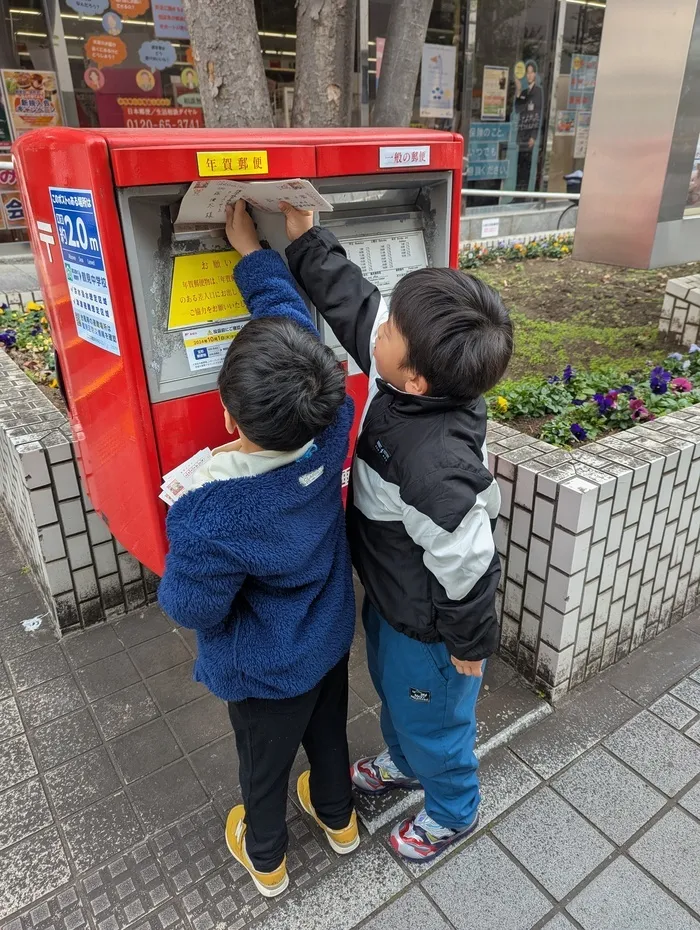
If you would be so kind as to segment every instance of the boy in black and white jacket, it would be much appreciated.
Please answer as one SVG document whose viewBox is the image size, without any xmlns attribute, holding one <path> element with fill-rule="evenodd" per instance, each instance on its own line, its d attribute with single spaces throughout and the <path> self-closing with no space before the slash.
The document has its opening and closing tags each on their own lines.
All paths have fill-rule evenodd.
<svg viewBox="0 0 700 930">
<path fill-rule="evenodd" d="M 288 266 L 346 350 L 369 377 L 369 393 L 356 450 L 348 509 L 348 529 L 353 561 L 366 592 L 363 612 L 370 672 L 382 702 L 381 722 L 387 749 L 377 757 L 359 760 L 353 767 L 353 782 L 362 791 L 379 794 L 393 789 L 423 787 L 426 807 L 417 815 L 394 827 L 390 841 L 396 850 L 409 859 L 426 861 L 476 828 L 480 798 L 477 774 L 475 708 L 483 671 L 483 661 L 497 649 L 499 633 L 494 601 L 501 567 L 492 536 L 500 504 L 499 488 L 487 468 L 485 393 L 503 377 L 513 349 L 512 324 L 498 294 L 479 279 L 452 269 L 426 268 L 403 277 L 393 292 L 390 312 L 377 289 L 363 277 L 330 231 L 312 226 L 312 216 L 284 205 L 291 244 L 287 250 Z"/>
</svg>

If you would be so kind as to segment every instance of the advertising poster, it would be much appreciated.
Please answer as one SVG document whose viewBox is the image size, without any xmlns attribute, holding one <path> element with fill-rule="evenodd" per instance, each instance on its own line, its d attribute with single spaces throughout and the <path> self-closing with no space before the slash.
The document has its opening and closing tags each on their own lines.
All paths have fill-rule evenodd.
<svg viewBox="0 0 700 930">
<path fill-rule="evenodd" d="M 571 136 L 575 134 L 576 128 L 576 110 L 559 110 L 556 114 L 555 135 L 560 136 Z"/>
<path fill-rule="evenodd" d="M 430 44 L 424 44 L 422 56 L 420 92 L 420 117 L 443 118 L 452 118 L 454 111 L 454 90 L 456 59 L 456 50 L 454 46 Z"/>
<path fill-rule="evenodd" d="M 694 214 L 700 210 L 700 137 L 697 143 L 693 167 L 690 180 L 686 205 L 688 208 L 692 208 Z"/>
<path fill-rule="evenodd" d="M 189 33 L 184 10 L 183 0 L 152 0 L 152 9 L 155 35 L 159 38 L 170 39 L 189 40 Z"/>
<path fill-rule="evenodd" d="M 481 111 L 481 121 L 489 120 L 504 121 L 506 117 L 506 106 L 507 102 L 509 69 L 504 67 L 484 66 L 482 90 Z"/>
<path fill-rule="evenodd" d="M 172 67 L 177 58 L 176 50 L 171 42 L 160 40 L 151 40 L 143 43 L 139 49 L 139 59 L 146 67 L 152 70 L 164 70 Z"/>
<path fill-rule="evenodd" d="M 93 35 L 88 38 L 84 46 L 85 57 L 100 67 L 113 67 L 117 66 L 126 60 L 128 52 L 127 47 L 121 38 L 104 34 L 106 35 Z"/>
<path fill-rule="evenodd" d="M 129 128 L 200 128 L 204 126 L 203 112 L 201 108 L 191 107 L 175 107 L 156 105 L 147 98 L 140 101 L 136 98 L 118 98 L 124 117 L 124 127 Z"/>
<path fill-rule="evenodd" d="M 569 89 L 568 109 L 591 108 L 596 82 L 598 57 L 589 55 L 576 55 L 572 58 Z"/>
<path fill-rule="evenodd" d="M 576 120 L 574 150 L 573 155 L 574 159 L 585 158 L 587 149 L 591 116 L 590 110 L 580 110 L 576 115 Z"/>
<path fill-rule="evenodd" d="M 49 188 L 52 205 L 78 336 L 82 339 L 115 355 L 120 354 L 113 311 L 94 205 L 94 196 L 92 190 Z"/>
<path fill-rule="evenodd" d="M 60 99 L 55 72 L 42 72 L 2 70 L 1 75 L 7 115 L 15 138 L 32 129 L 59 126 L 64 124 Z"/>
<path fill-rule="evenodd" d="M 376 65 L 375 84 L 378 84 L 380 75 L 384 51 L 385 45 L 385 37 L 376 37 Z"/>
</svg>

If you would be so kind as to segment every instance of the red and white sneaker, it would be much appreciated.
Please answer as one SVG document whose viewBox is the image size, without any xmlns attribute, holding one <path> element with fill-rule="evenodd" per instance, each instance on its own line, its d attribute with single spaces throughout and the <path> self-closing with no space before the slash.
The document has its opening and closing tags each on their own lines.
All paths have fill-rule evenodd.
<svg viewBox="0 0 700 930">
<path fill-rule="evenodd" d="M 454 830 L 438 825 L 423 808 L 415 817 L 410 818 L 395 826 L 390 835 L 391 847 L 404 858 L 415 861 L 427 862 L 435 858 L 449 846 L 473 833 L 478 826 L 479 820 L 478 812 L 468 826 L 460 830 Z"/>
<path fill-rule="evenodd" d="M 396 767 L 391 759 L 389 751 L 385 749 L 379 756 L 360 759 L 351 766 L 351 778 L 354 785 L 364 794 L 380 795 L 392 790 L 401 789 L 420 789 L 421 785 L 417 779 L 407 777 Z"/>
</svg>

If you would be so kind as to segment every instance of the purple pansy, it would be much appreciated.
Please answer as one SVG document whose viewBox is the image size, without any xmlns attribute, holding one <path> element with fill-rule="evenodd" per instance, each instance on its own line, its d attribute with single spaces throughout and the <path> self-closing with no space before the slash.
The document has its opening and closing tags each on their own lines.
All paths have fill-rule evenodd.
<svg viewBox="0 0 700 930">
<path fill-rule="evenodd" d="M 573 378 L 575 374 L 575 371 L 570 363 L 565 368 L 563 374 L 562 379 L 565 384 L 568 384 Z"/>
<path fill-rule="evenodd" d="M 669 383 L 672 378 L 672 374 L 661 366 L 657 366 L 651 370 L 649 379 L 650 387 L 653 393 L 661 395 L 667 392 Z"/>
<path fill-rule="evenodd" d="M 0 343 L 4 345 L 6 349 L 13 348 L 16 344 L 16 335 L 14 330 L 7 330 L 0 334 Z"/>
<path fill-rule="evenodd" d="M 570 428 L 572 434 L 576 440 L 581 442 L 585 441 L 589 437 L 586 431 L 579 423 L 574 423 Z"/>
</svg>

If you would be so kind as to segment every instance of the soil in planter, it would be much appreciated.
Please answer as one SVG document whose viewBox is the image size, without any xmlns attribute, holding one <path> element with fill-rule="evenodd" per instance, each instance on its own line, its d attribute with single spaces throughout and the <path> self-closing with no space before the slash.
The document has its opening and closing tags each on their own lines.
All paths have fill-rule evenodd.
<svg viewBox="0 0 700 930">
<path fill-rule="evenodd" d="M 569 363 L 577 367 L 589 367 L 594 364 L 643 365 L 647 359 L 661 360 L 670 352 L 678 349 L 678 344 L 658 334 L 658 323 L 666 285 L 669 278 L 680 277 L 700 272 L 700 264 L 691 264 L 650 271 L 584 263 L 567 258 L 557 260 L 542 258 L 515 263 L 505 262 L 478 268 L 476 274 L 500 291 L 505 303 L 513 313 L 516 337 L 515 354 L 506 377 L 546 376 L 560 371 Z"/>
</svg>

